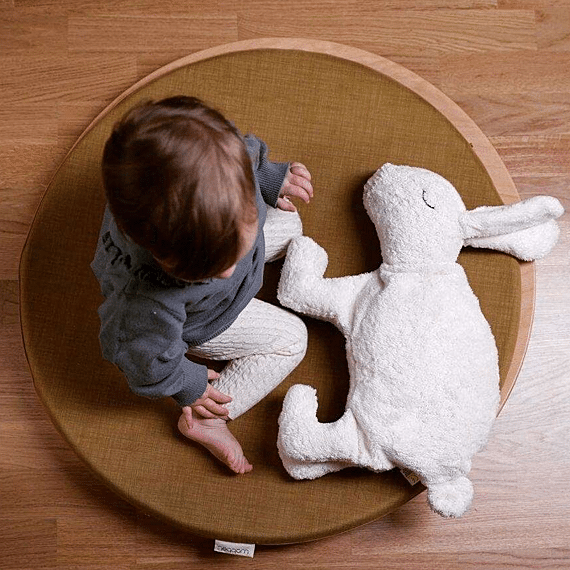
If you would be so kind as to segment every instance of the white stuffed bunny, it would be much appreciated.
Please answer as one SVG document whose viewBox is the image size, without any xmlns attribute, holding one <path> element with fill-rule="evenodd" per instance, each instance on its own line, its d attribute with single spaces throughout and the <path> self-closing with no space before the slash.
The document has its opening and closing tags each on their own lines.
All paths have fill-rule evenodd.
<svg viewBox="0 0 570 570">
<path fill-rule="evenodd" d="M 494 337 L 462 268 L 455 260 L 464 245 L 502 250 L 527 261 L 546 255 L 556 243 L 559 228 L 554 220 L 564 212 L 560 202 L 552 197 L 535 197 L 512 205 L 478 208 L 469 212 L 454 187 L 438 174 L 419 168 L 386 164 L 369 179 L 364 190 L 364 204 L 376 227 L 380 240 L 383 262 L 377 271 L 349 277 L 323 279 L 328 260 L 326 252 L 307 236 L 291 242 L 282 272 L 278 296 L 282 304 L 302 313 L 334 323 L 345 336 L 350 378 L 350 388 L 344 415 L 334 423 L 318 423 L 316 391 L 311 386 L 293 385 L 286 395 L 279 421 L 278 449 L 285 468 L 296 479 L 310 479 L 354 465 L 382 471 L 398 467 L 412 470 L 428 489 L 428 502 L 434 511 L 448 517 L 462 516 L 471 503 L 474 490 L 468 477 L 472 456 L 485 445 L 499 406 L 499 378 L 498 355 Z"/>
</svg>

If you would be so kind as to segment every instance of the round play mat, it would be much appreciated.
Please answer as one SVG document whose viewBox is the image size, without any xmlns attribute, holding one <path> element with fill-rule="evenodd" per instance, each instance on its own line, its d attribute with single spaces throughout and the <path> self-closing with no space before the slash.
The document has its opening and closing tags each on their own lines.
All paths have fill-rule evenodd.
<svg viewBox="0 0 570 570">
<path fill-rule="evenodd" d="M 422 485 L 411 486 L 397 470 L 380 474 L 353 468 L 312 481 L 293 481 L 282 467 L 276 448 L 277 420 L 285 393 L 292 383 L 312 384 L 319 392 L 319 421 L 334 421 L 342 415 L 349 382 L 342 335 L 331 325 L 306 318 L 310 343 L 306 359 L 277 390 L 230 426 L 255 468 L 248 476 L 234 476 L 202 449 L 177 434 L 178 407 L 171 400 L 150 401 L 131 394 L 120 372 L 102 359 L 98 342 L 100 291 L 90 268 L 105 203 L 100 174 L 101 151 L 115 121 L 136 102 L 179 94 L 196 95 L 231 118 L 243 133 L 253 132 L 268 143 L 273 161 L 297 160 L 306 164 L 314 177 L 315 196 L 310 206 L 299 206 L 305 232 L 327 249 L 330 261 L 326 276 L 342 276 L 376 269 L 381 259 L 376 233 L 362 206 L 363 183 L 384 162 L 420 166 L 440 173 L 456 186 L 468 208 L 512 202 L 519 197 L 499 156 L 475 124 L 440 91 L 411 72 L 376 55 L 332 43 L 298 40 L 257 40 L 232 44 L 197 53 L 164 67 L 131 88 L 102 112 L 75 144 L 53 178 L 37 212 L 21 260 L 21 317 L 25 348 L 37 392 L 58 430 L 83 461 L 121 496 L 147 512 L 198 535 L 237 542 L 280 544 L 313 540 L 353 528 L 393 511 L 423 490 Z M 459 256 L 498 342 L 503 404 L 519 372 L 529 335 L 534 292 L 534 267 L 497 252 L 466 250 Z M 261 297 L 274 302 L 280 264 L 269 265 Z"/>
</svg>

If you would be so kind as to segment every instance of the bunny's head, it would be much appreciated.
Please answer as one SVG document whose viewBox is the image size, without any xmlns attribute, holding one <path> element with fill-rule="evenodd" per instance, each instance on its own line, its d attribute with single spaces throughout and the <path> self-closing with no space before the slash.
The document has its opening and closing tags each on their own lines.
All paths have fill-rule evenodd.
<svg viewBox="0 0 570 570">
<path fill-rule="evenodd" d="M 436 173 L 421 168 L 385 164 L 366 183 L 364 193 L 364 204 L 369 215 L 376 227 L 380 240 L 384 262 L 392 266 L 410 269 L 451 263 L 455 262 L 462 247 L 466 245 L 500 250 L 525 260 L 537 259 L 547 254 L 556 243 L 559 231 L 554 219 L 560 216 L 564 211 L 559 201 L 551 197 L 537 197 L 507 206 L 482 207 L 467 211 L 462 199 L 451 183 Z"/>
</svg>

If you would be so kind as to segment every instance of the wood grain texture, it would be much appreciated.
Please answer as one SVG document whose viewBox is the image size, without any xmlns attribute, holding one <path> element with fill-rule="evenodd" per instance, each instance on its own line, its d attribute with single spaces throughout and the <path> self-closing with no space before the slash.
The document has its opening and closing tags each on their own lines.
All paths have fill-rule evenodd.
<svg viewBox="0 0 570 570">
<path fill-rule="evenodd" d="M 504 12 L 493 10 L 408 10 L 380 10 L 372 4 L 361 3 L 361 7 L 347 13 L 341 3 L 320 13 L 314 13 L 312 4 L 307 4 L 302 9 L 283 12 L 277 3 L 267 2 L 260 10 L 248 4 L 239 15 L 239 34 L 241 39 L 265 36 L 291 37 L 298 34 L 298 21 L 304 21 L 313 38 L 351 44 L 377 53 L 407 55 L 419 53 L 432 57 L 447 53 L 462 53 L 485 52 L 492 48 L 496 52 L 534 50 L 536 46 L 535 16 L 533 11 L 527 10 Z"/>
<path fill-rule="evenodd" d="M 570 207 L 570 87 L 569 0 L 426 0 L 361 2 L 332 0 L 277 2 L 268 0 L 234 1 L 130 0 L 0 0 L 0 283 L 0 566 L 3 570 L 35 568 L 152 569 L 202 568 L 205 564 L 294 569 L 505 568 L 570 568 L 570 271 L 570 214 L 563 216 L 561 240 L 553 254 L 536 264 L 536 303 L 533 332 L 522 371 L 485 451 L 475 458 L 473 473 L 478 499 L 472 511 L 458 521 L 446 521 L 428 512 L 423 494 L 388 517 L 336 537 L 298 546 L 258 549 L 254 561 L 229 558 L 212 553 L 212 542 L 184 534 L 138 512 L 99 483 L 64 444 L 36 399 L 23 352 L 18 323 L 17 268 L 21 248 L 39 200 L 60 161 L 93 117 L 128 87 L 158 67 L 194 51 L 239 39 L 286 36 L 331 40 L 362 48 L 402 63 L 439 87 L 467 112 L 491 140 L 505 162 L 522 197 L 550 193 Z"/>
<path fill-rule="evenodd" d="M 223 44 L 237 40 L 237 16 L 232 14 L 228 16 L 189 16 L 185 15 L 161 16 L 136 15 L 80 16 L 69 17 L 69 51 L 80 52 L 139 53 L 148 51 L 142 46 L 155 45 L 154 53 L 169 52 L 180 50 L 186 53 L 209 47 L 212 36 L 218 37 Z"/>
</svg>

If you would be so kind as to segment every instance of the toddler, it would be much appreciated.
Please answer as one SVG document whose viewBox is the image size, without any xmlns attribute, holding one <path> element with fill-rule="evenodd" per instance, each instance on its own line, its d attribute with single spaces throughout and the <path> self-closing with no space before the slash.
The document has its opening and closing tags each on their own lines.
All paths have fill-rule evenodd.
<svg viewBox="0 0 570 570">
<path fill-rule="evenodd" d="M 313 195 L 310 172 L 302 164 L 269 162 L 267 145 L 253 135 L 243 137 L 227 119 L 195 98 L 182 96 L 141 104 L 127 113 L 114 129 L 105 146 L 102 167 L 107 206 L 92 267 L 105 298 L 98 311 L 101 322 L 100 339 L 103 356 L 121 369 L 134 393 L 151 398 L 172 397 L 182 409 L 178 427 L 182 434 L 205 447 L 237 474 L 252 471 L 240 445 L 227 427 L 227 421 L 238 417 L 266 396 L 297 366 L 305 354 L 307 335 L 303 322 L 294 314 L 254 298 L 262 284 L 264 263 L 282 256 L 292 238 L 302 234 L 301 222 L 290 196 L 308 202 Z M 188 359 L 186 355 L 231 361 L 220 374 Z"/>
</svg>

